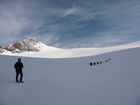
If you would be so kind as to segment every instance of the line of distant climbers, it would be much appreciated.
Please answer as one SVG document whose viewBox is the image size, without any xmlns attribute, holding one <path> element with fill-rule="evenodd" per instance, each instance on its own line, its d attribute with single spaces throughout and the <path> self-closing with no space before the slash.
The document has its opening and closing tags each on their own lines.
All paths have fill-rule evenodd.
<svg viewBox="0 0 140 105">
<path fill-rule="evenodd" d="M 90 62 L 90 66 L 92 66 L 95 65 L 93 66 L 101 64 L 104 62 L 105 62 L 105 63 L 110 61 L 112 59 L 110 58 L 106 59 L 105 61 L 92 62 Z"/>
</svg>

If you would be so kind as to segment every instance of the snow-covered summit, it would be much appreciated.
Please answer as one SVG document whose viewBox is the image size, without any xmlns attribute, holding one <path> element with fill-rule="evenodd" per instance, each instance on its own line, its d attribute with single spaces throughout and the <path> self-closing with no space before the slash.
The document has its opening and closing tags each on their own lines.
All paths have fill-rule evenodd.
<svg viewBox="0 0 140 105">
<path fill-rule="evenodd" d="M 8 52 L 11 53 L 9 52 L 14 53 L 22 53 L 27 51 L 36 52 L 40 51 L 41 48 L 45 46 L 45 45 L 36 39 L 32 37 L 30 37 L 28 38 L 23 40 L 19 42 L 13 43 L 15 44 L 10 44 L 9 46 L 1 47 L 0 48 L 0 53 L 4 53 Z"/>
<path fill-rule="evenodd" d="M 30 37 L 26 39 L 23 39 L 25 40 L 18 42 L 20 43 L 16 43 L 11 46 L 13 46 L 21 51 L 39 51 L 42 46 L 42 43 L 36 39 L 31 37 Z"/>
</svg>

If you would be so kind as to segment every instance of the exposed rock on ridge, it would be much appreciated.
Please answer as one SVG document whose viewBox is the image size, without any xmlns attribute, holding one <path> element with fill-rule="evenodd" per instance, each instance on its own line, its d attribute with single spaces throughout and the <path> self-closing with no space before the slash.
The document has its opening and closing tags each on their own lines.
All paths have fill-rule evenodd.
<svg viewBox="0 0 140 105">
<path fill-rule="evenodd" d="M 22 41 L 12 44 L 8 46 L 2 47 L 0 45 L 0 53 L 4 53 L 5 51 L 9 51 L 13 53 L 19 53 L 23 52 L 28 51 L 36 52 L 40 50 L 41 46 L 41 41 L 40 43 L 37 39 L 30 37 L 26 39 L 25 39 Z"/>
</svg>

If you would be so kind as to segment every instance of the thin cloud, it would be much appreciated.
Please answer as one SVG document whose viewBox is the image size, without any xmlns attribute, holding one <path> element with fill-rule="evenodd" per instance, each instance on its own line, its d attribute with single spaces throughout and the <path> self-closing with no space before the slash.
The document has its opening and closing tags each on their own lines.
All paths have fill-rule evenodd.
<svg viewBox="0 0 140 105">
<path fill-rule="evenodd" d="M 56 35 L 55 31 L 54 33 L 48 33 L 37 35 L 36 34 L 36 33 L 28 35 L 27 37 L 30 37 L 28 36 L 33 37 L 34 37 L 43 42 L 44 43 L 46 43 L 48 45 L 53 44 L 51 43 L 56 44 L 59 39 L 59 37 L 60 36 Z"/>
<path fill-rule="evenodd" d="M 70 40 L 72 39 L 68 40 L 66 40 L 63 44 L 63 42 L 57 45 L 57 47 L 65 46 L 63 45 L 64 43 L 66 47 L 62 47 L 65 48 L 74 48 L 85 47 L 83 48 L 92 47 L 102 47 L 115 46 L 116 44 L 118 45 L 122 44 L 127 43 L 127 41 L 131 39 L 133 37 L 128 35 L 122 35 L 116 34 L 114 35 L 113 33 L 109 32 L 99 32 L 101 33 L 97 33 L 99 34 L 93 37 L 78 38 L 76 39 Z M 123 33 L 125 34 L 125 32 Z"/>
<path fill-rule="evenodd" d="M 53 43 L 56 43 L 59 39 L 59 38 L 55 33 L 51 34 L 53 33 L 49 34 L 42 35 L 41 40 L 49 45 Z"/>
<path fill-rule="evenodd" d="M 9 43 L 12 41 L 2 41 L 7 39 L 12 38 L 16 40 L 19 38 L 24 38 L 28 36 L 33 36 L 40 39 L 47 44 L 54 46 L 66 47 L 71 46 L 75 47 L 74 44 L 70 46 L 68 43 L 69 42 L 75 41 L 77 46 L 84 46 L 90 47 L 107 45 L 109 46 L 113 45 L 117 43 L 121 43 L 138 40 L 139 38 L 140 16 L 140 9 L 139 5 L 140 3 L 136 0 L 118 1 L 110 2 L 110 0 L 106 1 L 96 1 L 91 0 L 83 1 L 76 0 L 71 3 L 65 3 L 59 4 L 54 0 L 51 1 L 47 0 L 46 1 L 40 0 L 27 1 L 27 0 L 22 1 L 20 0 L 16 0 L 10 1 L 6 0 L 6 1 L 0 3 L 0 44 Z M 88 42 L 91 38 L 92 40 Z"/>
</svg>

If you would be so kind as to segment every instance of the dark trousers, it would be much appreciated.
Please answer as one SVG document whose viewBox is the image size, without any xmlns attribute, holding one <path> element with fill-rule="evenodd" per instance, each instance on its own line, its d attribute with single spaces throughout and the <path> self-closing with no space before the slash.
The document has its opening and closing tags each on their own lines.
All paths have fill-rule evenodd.
<svg viewBox="0 0 140 105">
<path fill-rule="evenodd" d="M 23 77 L 23 73 L 21 69 L 17 69 L 16 72 L 16 82 L 19 82 L 18 78 L 20 74 L 20 82 L 21 82 Z"/>
</svg>

